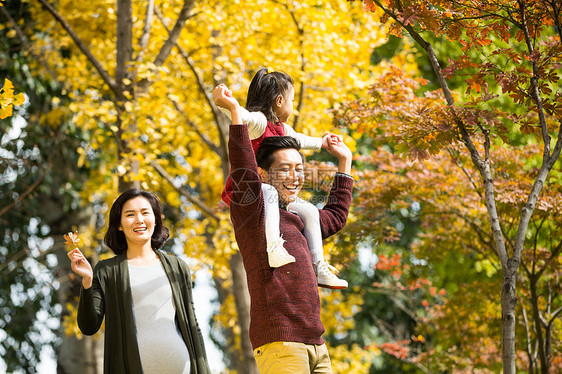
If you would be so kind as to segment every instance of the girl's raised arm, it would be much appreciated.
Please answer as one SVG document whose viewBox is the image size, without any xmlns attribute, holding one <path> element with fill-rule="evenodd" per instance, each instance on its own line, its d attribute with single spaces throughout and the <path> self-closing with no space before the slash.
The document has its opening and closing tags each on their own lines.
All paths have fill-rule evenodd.
<svg viewBox="0 0 562 374">
<path fill-rule="evenodd" d="M 305 135 L 301 133 L 297 133 L 293 128 L 286 124 L 282 124 L 284 125 L 284 131 L 286 136 L 290 136 L 296 138 L 299 142 L 302 149 L 310 149 L 315 151 L 319 151 L 322 147 L 323 142 L 321 138 L 313 137 Z"/>
<path fill-rule="evenodd" d="M 255 139 L 260 137 L 264 132 L 267 125 L 267 120 L 264 114 L 260 112 L 250 112 L 239 105 L 237 100 L 232 95 L 232 91 L 228 89 L 226 85 L 220 83 L 213 91 L 213 97 L 216 105 L 231 119 L 231 111 L 228 106 L 235 103 L 239 108 L 239 109 L 243 123 L 247 125 L 250 139 Z"/>
</svg>

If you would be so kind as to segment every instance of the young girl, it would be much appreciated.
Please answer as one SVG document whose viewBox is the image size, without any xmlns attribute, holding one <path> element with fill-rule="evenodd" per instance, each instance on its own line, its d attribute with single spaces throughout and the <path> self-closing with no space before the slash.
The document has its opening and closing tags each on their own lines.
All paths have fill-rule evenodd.
<svg viewBox="0 0 562 374">
<path fill-rule="evenodd" d="M 194 312 L 190 271 L 186 263 L 178 257 L 166 254 L 159 250 L 169 237 L 169 230 L 163 226 L 161 205 L 157 197 L 149 192 L 133 189 L 121 194 L 111 207 L 107 232 L 103 241 L 117 256 L 99 262 L 94 269 L 78 248 L 69 252 L 72 270 L 82 278 L 82 287 L 80 295 L 77 318 L 78 326 L 84 335 L 93 335 L 98 331 L 105 317 L 104 373 L 177 373 L 206 374 L 210 373 L 205 352 L 204 343 Z"/>
<path fill-rule="evenodd" d="M 310 149 L 317 150 L 328 147 L 328 142 L 338 142 L 342 140 L 335 134 L 328 134 L 321 138 L 310 137 L 294 131 L 286 122 L 293 110 L 294 90 L 292 78 L 288 74 L 268 68 L 262 68 L 255 75 L 252 80 L 248 91 L 246 109 L 240 107 L 243 122 L 247 124 L 254 152 L 256 152 L 264 138 L 271 136 L 291 136 L 297 139 L 303 149 Z M 319 286 L 334 289 L 342 289 L 347 287 L 347 281 L 339 278 L 333 273 L 336 269 L 327 263 L 324 259 L 323 249 L 318 210 L 314 205 L 301 199 L 298 199 L 287 207 L 298 213 L 305 225 L 304 234 L 308 242 L 313 264 L 316 270 Z M 275 188 L 268 184 L 262 183 L 262 188 L 265 204 L 265 218 L 268 259 L 271 267 L 279 267 L 295 261 L 294 257 L 289 254 L 283 246 L 284 240 L 280 235 L 279 226 L 278 196 Z M 221 84 L 213 90 L 213 97 L 216 105 L 223 109 L 226 102 L 238 104 L 232 93 L 225 85 Z M 232 181 L 229 177 L 222 195 L 223 200 L 229 205 L 232 192 Z M 230 111 L 224 110 L 226 114 L 230 116 Z"/>
</svg>

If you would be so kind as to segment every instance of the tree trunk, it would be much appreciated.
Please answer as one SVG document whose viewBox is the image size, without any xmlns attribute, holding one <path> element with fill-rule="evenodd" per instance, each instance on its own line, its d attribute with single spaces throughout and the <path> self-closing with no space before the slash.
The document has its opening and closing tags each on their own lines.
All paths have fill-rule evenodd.
<svg viewBox="0 0 562 374">
<path fill-rule="evenodd" d="M 230 368 L 239 372 L 241 365 L 240 355 L 238 350 L 233 349 L 236 338 L 234 331 L 235 330 L 225 325 L 221 335 L 224 339 L 224 343 L 220 342 L 216 345 L 223 353 Z M 214 286 L 217 292 L 219 304 L 222 305 L 232 293 L 231 286 L 225 288 L 225 281 L 219 277 L 214 277 Z"/>
<path fill-rule="evenodd" d="M 244 268 L 241 254 L 238 252 L 231 257 L 230 262 L 233 280 L 233 290 L 240 329 L 241 345 L 241 367 L 238 373 L 251 374 L 259 374 L 253 354 L 253 350 L 249 338 L 250 312 L 250 299 L 247 282 L 245 269 Z"/>
<path fill-rule="evenodd" d="M 503 374 L 516 374 L 515 332 L 515 308 L 517 303 L 516 290 L 516 283 L 517 267 L 518 263 L 512 259 L 509 259 L 507 269 L 503 270 L 504 275 L 501 294 L 502 320 L 502 348 Z"/>
<path fill-rule="evenodd" d="M 72 374 L 76 373 L 87 374 L 101 374 L 103 371 L 103 337 L 98 337 L 86 336 L 81 339 L 77 339 L 75 335 L 65 336 L 62 332 L 63 340 L 58 352 L 57 367 L 57 374 Z"/>
<path fill-rule="evenodd" d="M 545 337 L 543 333 L 539 307 L 539 297 L 537 293 L 537 280 L 534 275 L 531 275 L 529 280 L 530 282 L 531 301 L 533 312 L 533 318 L 538 349 L 538 354 L 540 365 L 540 370 L 541 374 L 548 374 L 549 370 L 549 366 L 547 354 L 547 350 L 545 346 Z"/>
</svg>

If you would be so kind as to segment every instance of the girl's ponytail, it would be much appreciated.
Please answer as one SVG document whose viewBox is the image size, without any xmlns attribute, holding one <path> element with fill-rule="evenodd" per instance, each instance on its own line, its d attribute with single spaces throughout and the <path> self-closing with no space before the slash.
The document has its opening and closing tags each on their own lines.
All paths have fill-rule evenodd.
<svg viewBox="0 0 562 374">
<path fill-rule="evenodd" d="M 287 73 L 280 71 L 274 71 L 270 68 L 261 68 L 254 76 L 249 86 L 246 104 L 246 109 L 251 112 L 260 111 L 266 116 L 267 120 L 274 123 L 278 121 L 274 108 L 276 99 L 280 95 L 284 95 L 293 85 L 293 80 Z"/>
</svg>

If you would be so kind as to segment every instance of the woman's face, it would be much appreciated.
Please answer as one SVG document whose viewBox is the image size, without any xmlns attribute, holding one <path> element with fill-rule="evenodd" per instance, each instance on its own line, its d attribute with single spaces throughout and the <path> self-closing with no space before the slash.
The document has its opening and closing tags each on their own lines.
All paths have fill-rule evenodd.
<svg viewBox="0 0 562 374">
<path fill-rule="evenodd" d="M 120 230 L 122 230 L 128 243 L 143 244 L 151 241 L 155 226 L 155 216 L 150 202 L 145 198 L 140 195 L 125 202 L 121 213 Z"/>
</svg>

